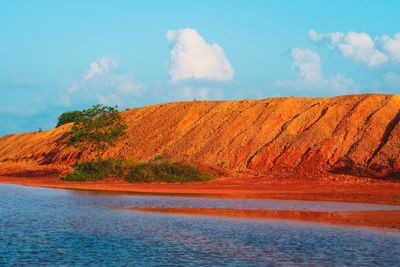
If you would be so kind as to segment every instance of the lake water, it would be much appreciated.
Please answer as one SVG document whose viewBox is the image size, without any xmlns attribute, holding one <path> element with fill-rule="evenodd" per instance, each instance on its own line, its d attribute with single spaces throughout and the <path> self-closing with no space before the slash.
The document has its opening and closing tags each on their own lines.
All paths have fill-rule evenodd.
<svg viewBox="0 0 400 267">
<path fill-rule="evenodd" d="M 136 195 L 122 195 L 102 194 L 80 191 L 34 188 L 12 185 L 0 185 L 0 266 L 92 265 L 101 266 L 203 266 L 207 265 L 220 266 L 291 266 L 295 265 L 320 266 L 400 266 L 400 231 L 328 225 L 280 220 L 267 220 L 245 219 L 148 213 L 113 209 L 112 206 L 217 207 L 260 209 L 335 210 L 368 210 L 399 209 L 399 207 L 386 205 L 339 203 L 302 201 L 256 200 L 242 200 Z"/>
</svg>

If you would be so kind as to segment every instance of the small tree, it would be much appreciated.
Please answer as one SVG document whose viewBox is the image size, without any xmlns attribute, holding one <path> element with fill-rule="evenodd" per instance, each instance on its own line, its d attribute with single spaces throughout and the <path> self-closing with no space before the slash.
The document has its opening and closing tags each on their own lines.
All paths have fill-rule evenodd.
<svg viewBox="0 0 400 267">
<path fill-rule="evenodd" d="M 74 124 L 70 132 L 70 143 L 75 147 L 82 151 L 86 151 L 87 150 L 96 152 L 98 158 L 100 158 L 102 153 L 110 146 L 114 146 L 117 141 L 126 135 L 127 126 L 120 115 L 117 106 L 113 107 L 100 105 L 96 105 L 91 108 L 82 111 L 78 119 Z"/>
<path fill-rule="evenodd" d="M 73 111 L 69 112 L 65 112 L 61 114 L 58 118 L 58 122 L 56 126 L 57 127 L 58 127 L 67 123 L 74 122 L 79 122 L 81 118 L 82 114 L 82 111 Z"/>
</svg>

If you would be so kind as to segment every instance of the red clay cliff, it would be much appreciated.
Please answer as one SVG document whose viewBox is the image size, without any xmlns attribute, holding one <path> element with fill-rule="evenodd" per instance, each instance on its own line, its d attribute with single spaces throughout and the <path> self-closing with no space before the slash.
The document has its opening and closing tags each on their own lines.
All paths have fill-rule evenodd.
<svg viewBox="0 0 400 267">
<path fill-rule="evenodd" d="M 127 110 L 121 113 L 128 125 L 128 137 L 106 152 L 106 156 L 113 156 L 136 160 L 148 160 L 157 155 L 162 155 L 173 160 L 190 162 L 196 165 L 220 170 L 231 176 L 267 176 L 305 178 L 317 177 L 329 173 L 341 173 L 365 177 L 383 178 L 388 177 L 400 177 L 400 95 L 352 95 L 329 98 L 296 98 L 292 97 L 257 100 L 229 101 L 200 101 L 168 103 Z M 0 138 L 0 162 L 29 162 L 41 165 L 54 164 L 67 164 L 92 156 L 79 154 L 75 149 L 68 147 L 63 136 L 71 126 L 65 125 L 49 131 L 9 135 Z"/>
</svg>

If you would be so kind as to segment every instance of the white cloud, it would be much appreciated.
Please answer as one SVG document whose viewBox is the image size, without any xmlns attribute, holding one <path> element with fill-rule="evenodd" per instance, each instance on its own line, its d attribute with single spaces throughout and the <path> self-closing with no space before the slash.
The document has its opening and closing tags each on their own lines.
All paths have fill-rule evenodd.
<svg viewBox="0 0 400 267">
<path fill-rule="evenodd" d="M 341 52 L 344 57 L 350 58 L 365 64 L 369 67 L 374 67 L 385 63 L 389 57 L 375 47 L 375 43 L 371 37 L 366 33 L 349 32 L 345 34 L 341 32 L 325 33 L 320 34 L 314 31 L 315 30 L 310 30 L 308 34 L 311 40 L 315 42 L 322 42 L 330 48 L 333 49 L 337 49 Z"/>
<path fill-rule="evenodd" d="M 322 36 L 322 35 L 318 33 L 314 30 L 310 30 L 309 29 L 308 36 L 312 41 L 317 42 L 321 41 L 323 37 Z"/>
<path fill-rule="evenodd" d="M 104 74 L 108 72 L 117 66 L 117 63 L 115 59 L 110 57 L 101 57 L 98 62 L 94 62 L 90 64 L 89 70 L 86 72 L 85 77 L 86 80 L 90 80 L 94 78 L 96 76 Z"/>
<path fill-rule="evenodd" d="M 234 73 L 234 71 L 225 54 L 223 48 L 216 44 L 208 44 L 203 38 L 195 29 L 185 28 L 186 29 L 172 30 L 168 31 L 166 35 L 167 38 L 173 45 L 170 55 L 170 60 L 169 73 L 171 80 L 175 82 L 187 79 L 201 79 L 219 81 L 225 81 L 232 80 Z"/>
<path fill-rule="evenodd" d="M 365 33 L 361 33 L 349 32 L 344 40 L 344 42 L 339 44 L 338 46 L 342 53 L 346 57 L 353 58 L 361 62 L 366 63 L 370 67 L 376 66 L 381 64 L 387 61 L 388 57 L 384 54 L 375 48 L 374 42 L 369 35 Z"/>
<path fill-rule="evenodd" d="M 324 41 L 327 46 L 332 49 L 334 48 L 334 46 L 344 38 L 345 34 L 340 32 L 324 33 L 326 34 L 317 33 L 316 31 L 312 30 L 311 29 L 308 33 L 309 38 L 313 41 L 315 42 L 319 42 Z"/>
<path fill-rule="evenodd" d="M 74 82 L 69 85 L 67 92 L 60 100 L 61 104 L 68 105 L 78 102 L 88 102 L 111 105 L 123 105 L 128 103 L 132 98 L 140 96 L 142 91 L 143 86 L 135 82 L 132 75 L 115 73 L 114 70 L 117 66 L 117 60 L 111 57 L 101 57 L 97 62 L 92 62 L 80 81 Z"/>
<path fill-rule="evenodd" d="M 400 61 L 400 32 L 394 35 L 393 38 L 387 35 L 383 35 L 380 40 L 380 42 L 382 46 L 389 54 L 394 61 Z"/>
<path fill-rule="evenodd" d="M 325 78 L 322 73 L 320 58 L 318 54 L 310 50 L 306 49 L 295 48 L 290 52 L 293 60 L 292 67 L 293 71 L 300 77 L 297 81 L 293 81 L 281 80 L 276 83 L 276 87 L 283 88 L 312 89 L 339 92 L 353 92 L 356 88 L 352 79 L 346 77 L 342 74 L 338 73 L 333 78 Z"/>
<path fill-rule="evenodd" d="M 295 72 L 299 74 L 302 80 L 306 83 L 317 83 L 319 82 L 324 78 L 322 77 L 320 59 L 319 55 L 315 53 L 310 50 L 304 49 L 295 48 L 291 50 L 291 55 L 294 61 L 292 67 Z"/>
</svg>

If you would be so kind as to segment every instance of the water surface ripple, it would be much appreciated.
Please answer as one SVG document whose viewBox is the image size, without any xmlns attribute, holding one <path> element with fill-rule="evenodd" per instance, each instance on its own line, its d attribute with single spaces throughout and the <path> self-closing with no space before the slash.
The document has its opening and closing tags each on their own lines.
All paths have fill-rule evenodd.
<svg viewBox="0 0 400 267">
<path fill-rule="evenodd" d="M 339 266 L 395 266 L 400 264 L 400 233 L 395 231 L 369 229 L 277 220 L 266 220 L 184 216 L 165 214 L 147 213 L 110 209 L 109 206 L 152 206 L 175 207 L 220 207 L 258 209 L 336 210 L 368 210 L 399 209 L 395 206 L 382 205 L 300 201 L 256 200 L 208 199 L 181 197 L 96 194 L 83 191 L 60 190 L 26 187 L 11 185 L 0 185 L 0 266 L 18 265 L 36 266 L 40 265 L 49 266 L 60 265 L 117 266 L 121 265 L 136 266 L 203 266 L 207 265 L 224 266 L 288 266 L 292 265 Z"/>
</svg>

